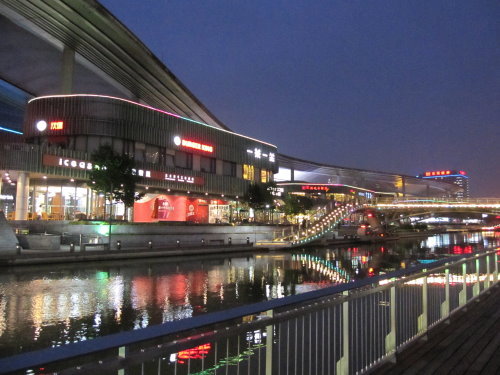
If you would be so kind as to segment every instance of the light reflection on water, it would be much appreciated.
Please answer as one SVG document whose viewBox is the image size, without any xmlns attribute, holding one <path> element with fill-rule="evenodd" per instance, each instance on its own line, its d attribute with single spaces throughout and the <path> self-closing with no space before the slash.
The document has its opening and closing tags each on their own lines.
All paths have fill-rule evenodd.
<svg viewBox="0 0 500 375">
<path fill-rule="evenodd" d="M 265 253 L 246 256 L 195 258 L 122 261 L 87 264 L 23 267 L 2 270 L 0 277 L 0 356 L 83 340 L 123 330 L 137 329 L 164 322 L 176 320 L 235 306 L 304 292 L 347 281 L 373 273 L 384 272 L 415 262 L 419 259 L 481 250 L 499 245 L 499 238 L 478 233 L 456 233 L 434 236 L 424 239 L 403 240 L 383 244 L 313 249 L 291 253 Z"/>
</svg>

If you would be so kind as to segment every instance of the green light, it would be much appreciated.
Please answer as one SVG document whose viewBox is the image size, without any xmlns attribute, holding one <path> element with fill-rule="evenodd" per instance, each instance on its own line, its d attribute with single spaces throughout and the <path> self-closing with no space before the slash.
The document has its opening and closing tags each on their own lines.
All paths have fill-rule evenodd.
<svg viewBox="0 0 500 375">
<path fill-rule="evenodd" d="M 100 225 L 99 225 L 97 230 L 99 235 L 106 235 L 106 237 L 109 233 L 109 224 L 106 225 L 102 224 Z"/>
</svg>

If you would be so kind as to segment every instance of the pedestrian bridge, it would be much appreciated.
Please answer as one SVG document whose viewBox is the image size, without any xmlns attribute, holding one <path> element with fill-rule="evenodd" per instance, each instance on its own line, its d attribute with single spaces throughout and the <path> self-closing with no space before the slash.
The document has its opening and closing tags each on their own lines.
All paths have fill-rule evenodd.
<svg viewBox="0 0 500 375">
<path fill-rule="evenodd" d="M 459 212 L 500 214 L 500 199 L 487 198 L 477 199 L 466 199 L 458 200 L 450 198 L 444 199 L 436 198 L 432 199 L 381 199 L 376 202 L 358 205 L 346 204 L 348 205 L 338 207 L 327 213 L 306 229 L 292 226 L 289 230 L 282 230 L 274 233 L 273 240 L 269 241 L 260 241 L 255 244 L 256 247 L 275 248 L 291 248 L 303 246 L 313 242 L 322 240 L 325 235 L 333 231 L 341 221 L 353 213 L 359 211 L 380 211 L 395 215 L 393 219 L 400 219 L 400 215 L 404 213 L 404 217 L 420 215 L 429 215 L 440 212 Z"/>
<path fill-rule="evenodd" d="M 382 199 L 373 204 L 372 207 L 381 210 L 399 210 L 428 211 L 463 212 L 500 213 L 500 199 L 496 198 L 462 199 L 445 199 L 433 198 L 431 199 L 398 199 L 384 200 Z"/>
<path fill-rule="evenodd" d="M 499 285 L 499 248 L 494 251 L 447 258 L 432 263 L 305 293 L 234 308 L 158 325 L 0 359 L 0 374 L 54 372 L 68 374 L 195 374 L 343 374 L 366 373 L 396 359 L 396 354 L 426 335 L 430 329 L 446 321 L 459 312 L 463 313 L 470 304 L 474 304 Z"/>
</svg>

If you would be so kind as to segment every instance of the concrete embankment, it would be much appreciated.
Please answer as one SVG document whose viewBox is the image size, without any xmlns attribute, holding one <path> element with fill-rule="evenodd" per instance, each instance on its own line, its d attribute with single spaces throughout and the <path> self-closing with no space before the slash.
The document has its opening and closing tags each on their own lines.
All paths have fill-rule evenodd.
<svg viewBox="0 0 500 375">
<path fill-rule="evenodd" d="M 149 258 L 184 256 L 197 256 L 213 254 L 228 254 L 249 252 L 254 250 L 253 244 L 246 245 L 199 246 L 195 247 L 176 247 L 149 249 L 103 250 L 80 251 L 77 247 L 73 253 L 68 246 L 62 246 L 60 251 L 32 250 L 22 250 L 21 254 L 0 256 L 0 266 L 16 266 L 40 264 L 73 263 L 71 262 L 90 262 L 110 260 L 138 259 Z M 260 252 L 266 249 L 259 249 Z"/>
</svg>

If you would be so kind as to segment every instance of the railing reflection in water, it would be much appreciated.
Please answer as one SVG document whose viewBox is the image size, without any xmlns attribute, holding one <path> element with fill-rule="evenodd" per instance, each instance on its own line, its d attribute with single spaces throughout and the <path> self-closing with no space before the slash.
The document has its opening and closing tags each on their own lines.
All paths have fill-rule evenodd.
<svg viewBox="0 0 500 375">
<path fill-rule="evenodd" d="M 59 348 L 25 354 L 0 360 L 0 373 L 30 369 L 28 373 L 63 373 L 136 374 L 334 374 L 363 373 L 383 362 L 394 360 L 396 352 L 426 333 L 429 328 L 441 322 L 498 283 L 498 251 L 445 259 L 419 267 L 298 295 L 236 308 L 180 321 L 96 339 Z"/>
</svg>

